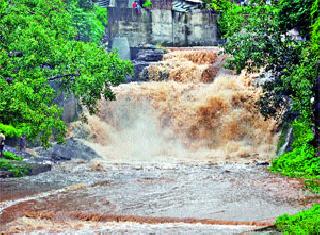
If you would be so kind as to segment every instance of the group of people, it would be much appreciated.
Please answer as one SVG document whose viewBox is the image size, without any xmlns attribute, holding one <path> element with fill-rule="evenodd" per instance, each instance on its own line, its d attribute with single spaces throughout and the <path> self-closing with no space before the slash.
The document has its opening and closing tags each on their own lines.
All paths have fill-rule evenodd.
<svg viewBox="0 0 320 235">
<path fill-rule="evenodd" d="M 6 138 L 4 134 L 0 132 L 0 158 L 3 158 L 4 156 L 4 152 L 5 142 Z M 26 135 L 22 135 L 19 140 L 19 150 L 22 152 L 24 152 L 26 148 Z"/>
<path fill-rule="evenodd" d="M 143 1 L 134 1 L 132 4 L 132 8 L 135 9 L 135 10 L 137 14 L 141 14 L 142 2 Z"/>
</svg>

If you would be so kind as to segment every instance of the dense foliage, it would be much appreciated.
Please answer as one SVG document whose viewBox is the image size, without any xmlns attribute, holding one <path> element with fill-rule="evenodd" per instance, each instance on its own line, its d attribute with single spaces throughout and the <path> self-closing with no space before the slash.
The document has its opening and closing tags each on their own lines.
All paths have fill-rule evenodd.
<svg viewBox="0 0 320 235">
<path fill-rule="evenodd" d="M 23 159 L 23 158 L 11 152 L 5 151 L 3 154 L 5 159 L 18 161 L 22 161 Z"/>
<path fill-rule="evenodd" d="M 294 215 L 290 215 L 286 214 L 278 217 L 276 221 L 276 226 L 279 230 L 283 231 L 284 234 L 318 234 L 320 230 L 320 205 L 314 205 L 311 209 L 303 211 L 300 212 Z"/>
<path fill-rule="evenodd" d="M 147 0 L 143 3 L 142 7 L 147 8 L 152 8 L 153 4 L 151 0 Z"/>
<path fill-rule="evenodd" d="M 83 41 L 100 43 L 104 35 L 105 27 L 107 23 L 107 12 L 105 8 L 100 7 L 97 5 L 92 3 L 92 1 L 84 0 L 67 0 L 67 8 L 70 13 L 72 17 L 73 25 L 76 29 L 77 33 L 76 39 Z"/>
<path fill-rule="evenodd" d="M 319 56 L 319 0 L 298 0 L 292 1 L 286 0 L 274 1 L 271 5 L 265 4 L 265 1 L 253 1 L 247 6 L 241 6 L 225 1 L 212 1 L 213 7 L 222 12 L 219 21 L 222 35 L 228 39 L 224 50 L 231 56 L 227 62 L 227 67 L 235 70 L 239 73 L 244 69 L 250 72 L 262 68 L 270 74 L 272 79 L 265 83 L 264 94 L 260 102 L 261 112 L 267 117 L 279 115 L 283 110 L 287 111 L 283 120 L 292 121 L 294 140 L 292 151 L 281 156 L 273 162 L 271 170 L 288 176 L 311 177 L 320 177 L 320 158 L 315 157 L 314 134 L 315 125 L 313 112 L 314 86 L 315 80 L 319 74 L 318 66 Z M 297 29 L 306 40 L 296 40 L 300 38 L 286 34 L 293 28 Z"/>
<path fill-rule="evenodd" d="M 320 159 L 317 155 L 319 148 L 316 133 L 320 131 L 314 110 L 314 102 L 320 106 L 320 100 L 316 100 L 317 96 L 315 86 L 317 80 L 319 76 L 319 65 L 320 53 L 319 49 L 320 41 L 319 0 L 285 0 L 273 1 L 271 5 L 267 5 L 264 1 L 253 1 L 247 6 L 240 6 L 223 1 L 213 0 L 213 6 L 222 12 L 219 21 L 222 36 L 228 38 L 224 50 L 231 56 L 225 65 L 239 73 L 245 68 L 248 72 L 262 68 L 271 78 L 264 86 L 264 95 L 260 101 L 261 112 L 267 118 L 280 116 L 280 120 L 287 131 L 290 125 L 293 129 L 293 142 L 291 151 L 280 156 L 272 162 L 271 171 L 280 173 L 287 176 L 307 178 L 306 187 L 316 193 L 320 192 L 319 182 L 320 176 Z M 276 224 L 278 229 L 287 234 L 317 234 L 320 230 L 320 205 L 315 205 L 312 209 L 304 211 L 292 216 L 286 215 L 278 217 Z M 287 34 L 293 29 L 297 29 L 301 36 Z M 224 5 L 214 5 L 217 2 Z M 282 110 L 286 111 L 284 116 Z"/>
<path fill-rule="evenodd" d="M 305 185 L 307 189 L 314 193 L 319 194 L 320 194 L 320 179 L 307 179 L 309 180 L 305 180 Z"/>
<path fill-rule="evenodd" d="M 280 32 L 285 33 L 289 28 L 289 30 L 293 28 L 297 28 L 302 36 L 308 36 L 311 30 L 307 27 L 312 24 L 312 13 L 311 8 L 312 4 L 316 1 L 312 0 L 280 0 L 278 5 L 279 11 L 279 30 L 283 30 Z"/>
<path fill-rule="evenodd" d="M 0 158 L 0 170 L 2 170 L 10 172 L 13 176 L 18 177 L 24 176 L 25 175 L 29 173 L 29 170 L 26 164 L 22 162 L 23 158 L 11 152 L 5 151 L 3 154 L 3 158 Z"/>
<path fill-rule="evenodd" d="M 66 130 L 65 124 L 61 119 L 61 110 L 53 101 L 62 91 L 73 94 L 80 99 L 81 103 L 93 113 L 96 109 L 96 105 L 102 93 L 106 99 L 115 99 L 114 95 L 110 89 L 110 85 L 119 85 L 127 74 L 133 70 L 129 62 L 120 60 L 115 53 L 105 53 L 104 49 L 97 43 L 102 37 L 102 26 L 106 21 L 101 19 L 105 16 L 104 11 L 95 6 L 91 6 L 87 9 L 78 2 L 70 1 L 66 4 L 63 0 L 46 1 L 42 0 L 6 0 L 0 2 L 0 126 L 0 130 L 8 136 L 19 136 L 24 132 L 31 140 L 38 140 L 44 145 L 48 145 L 53 134 L 58 141 L 62 141 Z M 57 86 L 57 91 L 52 88 L 53 83 Z"/>
</svg>

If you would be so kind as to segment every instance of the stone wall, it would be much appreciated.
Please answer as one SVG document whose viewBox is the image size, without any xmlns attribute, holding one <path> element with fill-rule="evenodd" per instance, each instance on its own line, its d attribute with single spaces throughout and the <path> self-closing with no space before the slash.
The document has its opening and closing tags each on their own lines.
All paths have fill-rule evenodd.
<svg viewBox="0 0 320 235">
<path fill-rule="evenodd" d="M 110 7 L 108 10 L 108 17 L 109 19 L 107 36 L 110 48 L 112 46 L 113 38 L 118 37 L 123 37 L 127 38 L 131 47 L 137 47 L 144 44 L 160 44 L 164 46 L 211 46 L 217 44 L 217 32 L 216 15 L 208 11 L 188 12 L 180 12 L 164 9 L 154 9 L 149 11 L 143 9 L 141 14 L 137 14 L 134 9 L 126 8 Z"/>
</svg>

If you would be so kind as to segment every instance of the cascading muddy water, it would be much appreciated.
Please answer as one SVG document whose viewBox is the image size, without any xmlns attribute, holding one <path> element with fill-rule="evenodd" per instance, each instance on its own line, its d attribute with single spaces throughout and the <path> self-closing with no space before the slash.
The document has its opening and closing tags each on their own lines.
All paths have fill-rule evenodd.
<svg viewBox="0 0 320 235">
<path fill-rule="evenodd" d="M 275 147 L 277 139 L 276 121 L 263 119 L 256 104 L 262 91 L 251 85 L 254 78 L 244 75 L 236 76 L 223 69 L 224 56 L 219 56 L 217 49 L 190 51 L 184 49 L 168 53 L 162 61 L 150 65 L 142 75 L 150 78 L 149 82 L 124 84 L 113 89 L 117 95 L 117 102 L 101 102 L 98 116 L 87 116 L 87 125 L 80 122 L 71 125 L 70 134 L 85 141 L 106 159 L 92 159 L 88 161 L 80 159 L 55 164 L 52 171 L 35 176 L 16 179 L 5 179 L 0 182 L 0 233 L 32 233 L 36 234 L 51 233 L 135 233 L 139 234 L 157 231 L 170 234 L 187 231 L 191 234 L 207 233 L 212 234 L 224 233 L 229 234 L 238 233 L 273 224 L 273 218 L 284 213 L 294 213 L 303 208 L 302 204 L 311 203 L 310 196 L 305 194 L 300 181 L 273 175 L 265 171 L 265 166 L 253 164 L 230 164 L 226 162 L 250 162 L 254 160 L 268 160 L 275 155 Z M 224 164 L 213 164 L 209 162 L 225 162 Z"/>
<path fill-rule="evenodd" d="M 182 50 L 173 50 L 164 56 L 163 61 L 154 63 L 149 66 L 143 75 L 148 77 L 150 81 L 146 82 L 125 84 L 113 89 L 117 96 L 117 102 L 101 102 L 99 116 L 88 116 L 88 124 L 75 123 L 71 128 L 71 133 L 77 137 L 85 137 L 97 152 L 109 160 L 126 161 L 151 161 L 156 159 L 166 161 L 172 159 L 185 161 L 190 160 L 209 160 L 215 162 L 261 160 L 267 160 L 275 154 L 275 147 L 277 139 L 275 120 L 265 120 L 259 112 L 257 105 L 261 92 L 260 88 L 252 87 L 252 78 L 244 74 L 237 76 L 223 69 L 224 56 L 219 56 L 219 49 L 207 49 L 194 51 Z"/>
</svg>

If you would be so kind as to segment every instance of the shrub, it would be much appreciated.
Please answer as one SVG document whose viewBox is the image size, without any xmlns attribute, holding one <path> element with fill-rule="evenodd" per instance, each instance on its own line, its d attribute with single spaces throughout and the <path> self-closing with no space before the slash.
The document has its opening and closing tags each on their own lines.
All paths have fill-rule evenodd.
<svg viewBox="0 0 320 235">
<path fill-rule="evenodd" d="M 151 0 L 146 0 L 144 4 L 143 3 L 142 7 L 147 8 L 152 8 L 153 5 Z"/>
<path fill-rule="evenodd" d="M 15 154 L 11 152 L 5 151 L 4 154 L 4 158 L 9 160 L 22 161 L 23 159 L 22 157 Z"/>
<path fill-rule="evenodd" d="M 290 215 L 286 214 L 279 216 L 276 221 L 276 227 L 285 234 L 319 234 L 320 228 L 320 204 L 316 204 L 311 208 L 307 210 L 302 211 L 294 215 Z"/>
<path fill-rule="evenodd" d="M 21 164 L 17 164 L 7 159 L 0 158 L 0 170 L 4 170 L 10 172 L 16 177 L 21 177 L 27 174 L 28 174 L 29 170 L 25 165 Z"/>
<path fill-rule="evenodd" d="M 305 185 L 307 189 L 308 189 L 314 193 L 320 194 L 320 180 L 318 179 L 309 179 L 305 181 Z"/>
<path fill-rule="evenodd" d="M 131 61 L 123 61 L 114 53 L 106 53 L 105 49 L 99 43 L 103 35 L 106 21 L 106 10 L 94 5 L 90 8 L 85 1 L 81 1 L 88 9 L 79 8 L 76 0 L 65 1 L 57 0 L 14 0 L 10 1 L 0 1 L 0 104 L 0 131 L 4 130 L 7 136 L 15 137 L 24 133 L 29 139 L 40 143 L 44 146 L 49 146 L 53 136 L 57 142 L 63 142 L 67 128 L 65 122 L 61 120 L 62 110 L 54 101 L 63 91 L 66 95 L 74 94 L 81 105 L 87 108 L 91 112 L 97 111 L 98 102 L 102 97 L 101 93 L 107 100 L 115 100 L 115 94 L 111 91 L 111 86 L 116 86 L 125 80 L 125 76 L 133 72 L 133 67 Z M 53 82 L 56 86 L 56 91 L 52 86 Z"/>
<path fill-rule="evenodd" d="M 286 176 L 294 177 L 315 178 L 320 178 L 320 158 L 314 157 L 315 151 L 314 147 L 310 145 L 306 144 L 295 148 L 290 152 L 282 155 L 273 161 L 270 170 L 273 172 L 278 172 Z"/>
</svg>

